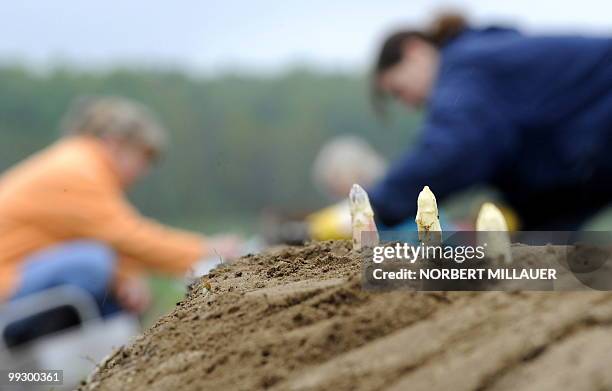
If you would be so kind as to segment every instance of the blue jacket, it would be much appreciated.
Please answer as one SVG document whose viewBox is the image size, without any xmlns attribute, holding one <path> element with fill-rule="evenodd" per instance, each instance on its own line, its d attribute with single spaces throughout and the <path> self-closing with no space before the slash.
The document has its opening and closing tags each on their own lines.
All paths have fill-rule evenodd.
<svg viewBox="0 0 612 391">
<path fill-rule="evenodd" d="M 571 36 L 526 36 L 514 30 L 490 28 L 481 30 L 469 29 L 442 48 L 440 69 L 428 105 L 420 141 L 394 164 L 383 180 L 370 191 L 370 198 L 378 220 L 389 227 L 415 217 L 417 194 L 428 184 L 439 200 L 473 184 L 490 184 L 499 188 L 510 201 L 524 202 L 535 193 L 578 186 L 588 182 L 612 195 L 612 39 Z M 593 181 L 599 173 L 604 173 L 609 179 Z"/>
</svg>

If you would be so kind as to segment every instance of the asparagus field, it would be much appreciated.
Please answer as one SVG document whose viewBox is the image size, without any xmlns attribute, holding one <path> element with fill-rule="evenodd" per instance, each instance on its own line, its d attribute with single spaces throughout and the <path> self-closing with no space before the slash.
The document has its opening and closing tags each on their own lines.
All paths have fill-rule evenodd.
<svg viewBox="0 0 612 391">
<path fill-rule="evenodd" d="M 299 247 L 280 247 L 261 254 L 248 256 L 218 270 L 192 286 L 186 298 L 132 344 L 118 349 L 81 385 L 81 390 L 249 390 L 260 389 L 283 390 L 554 390 L 558 389 L 587 390 L 612 389 L 612 292 L 417 292 L 406 290 L 383 292 L 364 291 L 361 286 L 362 255 L 352 250 L 350 241 L 314 243 Z M 555 256 L 543 247 L 512 246 L 513 258 Z"/>
</svg>

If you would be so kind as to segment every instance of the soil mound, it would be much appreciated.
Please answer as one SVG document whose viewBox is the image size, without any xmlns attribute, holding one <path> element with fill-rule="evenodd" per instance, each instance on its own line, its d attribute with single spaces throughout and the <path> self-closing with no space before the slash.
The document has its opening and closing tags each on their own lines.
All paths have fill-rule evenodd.
<svg viewBox="0 0 612 391">
<path fill-rule="evenodd" d="M 373 292 L 361 290 L 361 256 L 350 250 L 350 242 L 322 242 L 299 247 L 282 247 L 257 255 L 250 255 L 212 272 L 209 277 L 191 286 L 187 297 L 132 344 L 118 350 L 106 360 L 80 389 L 85 390 L 248 390 L 261 389 L 284 390 L 503 390 L 612 389 L 612 371 L 608 370 L 612 357 L 612 294 L 601 292 L 418 292 L 409 291 Z M 531 250 L 536 257 L 546 251 L 539 248 L 529 250 L 523 247 L 512 248 L 523 257 Z"/>
</svg>

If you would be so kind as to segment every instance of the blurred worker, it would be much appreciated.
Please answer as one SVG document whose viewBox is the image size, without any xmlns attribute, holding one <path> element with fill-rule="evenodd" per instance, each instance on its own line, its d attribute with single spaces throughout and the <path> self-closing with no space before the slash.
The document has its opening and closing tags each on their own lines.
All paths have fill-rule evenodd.
<svg viewBox="0 0 612 391">
<path fill-rule="evenodd" d="M 294 222 L 290 224 L 284 224 L 280 229 L 287 237 L 284 241 L 292 243 L 305 241 L 311 239 L 318 240 L 345 239 L 351 236 L 351 219 L 347 195 L 353 184 L 358 183 L 365 187 L 370 186 L 378 182 L 386 170 L 387 162 L 366 140 L 354 135 L 342 135 L 331 140 L 323 146 L 315 159 L 312 169 L 313 180 L 320 190 L 332 199 L 341 201 L 331 206 L 316 212 L 306 217 L 306 222 Z M 289 230 L 290 226 L 295 229 Z M 296 229 L 298 234 L 293 233 Z M 291 240 L 287 240 L 290 236 Z"/>
<path fill-rule="evenodd" d="M 353 184 L 357 183 L 365 187 L 373 185 L 381 179 L 385 172 L 387 167 L 386 159 L 380 154 L 364 139 L 355 135 L 342 135 L 331 140 L 322 147 L 315 159 L 312 169 L 313 180 L 322 192 L 335 200 L 345 199 Z"/>
<path fill-rule="evenodd" d="M 426 114 L 420 141 L 393 164 L 382 181 L 368 191 L 378 221 L 387 226 L 393 226 L 415 217 L 417 194 L 427 184 L 440 200 L 473 184 L 489 184 L 499 189 L 509 205 L 517 211 L 524 230 L 573 230 L 612 200 L 612 77 L 612 39 L 608 37 L 550 36 L 525 35 L 513 29 L 471 27 L 459 15 L 447 15 L 437 19 L 429 29 L 400 31 L 392 35 L 384 42 L 376 63 L 373 81 L 376 106 L 381 109 L 386 97 L 393 97 L 409 108 L 425 108 Z"/>
<path fill-rule="evenodd" d="M 313 165 L 313 179 L 320 189 L 329 196 L 340 201 L 333 205 L 308 215 L 304 222 L 293 222 L 280 227 L 290 243 L 301 242 L 311 239 L 315 240 L 348 239 L 352 236 L 351 218 L 347 196 L 353 184 L 358 184 L 364 187 L 371 187 L 381 180 L 387 169 L 387 161 L 362 138 L 351 135 L 344 135 L 333 139 L 325 144 L 317 156 Z M 405 231 L 413 231 L 417 229 L 414 219 L 410 219 L 394 229 Z M 444 221 L 446 230 L 456 228 Z"/>
<path fill-rule="evenodd" d="M 166 227 L 141 216 L 124 195 L 125 190 L 146 173 L 152 164 L 164 151 L 166 144 L 166 132 L 146 107 L 123 98 L 104 97 L 79 101 L 65 119 L 65 134 L 59 141 L 11 169 L 0 178 L 0 300 L 11 300 L 60 285 L 72 285 L 89 292 L 96 300 L 103 316 L 122 310 L 141 313 L 149 303 L 148 288 L 143 279 L 143 273 L 154 272 L 181 275 L 200 260 L 213 256 L 231 258 L 237 254 L 239 241 L 233 236 L 205 237 L 199 234 Z"/>
</svg>

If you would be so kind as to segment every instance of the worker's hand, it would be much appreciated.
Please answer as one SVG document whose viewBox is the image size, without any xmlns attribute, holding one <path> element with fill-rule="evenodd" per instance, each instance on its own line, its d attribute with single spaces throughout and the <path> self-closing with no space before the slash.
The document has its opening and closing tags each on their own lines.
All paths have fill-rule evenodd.
<svg viewBox="0 0 612 391">
<path fill-rule="evenodd" d="M 230 261 L 242 255 L 242 250 L 244 246 L 244 242 L 238 235 L 225 234 L 223 235 L 218 235 L 209 237 L 206 244 L 208 248 L 209 256 L 217 256 L 222 258 L 223 262 Z"/>
<path fill-rule="evenodd" d="M 144 312 L 149 306 L 151 302 L 151 294 L 149 286 L 145 278 L 139 276 L 137 277 L 132 277 L 126 278 L 117 284 L 116 291 L 116 297 L 121 307 L 130 312 L 139 314 Z"/>
</svg>

